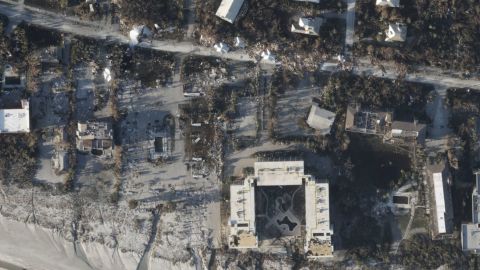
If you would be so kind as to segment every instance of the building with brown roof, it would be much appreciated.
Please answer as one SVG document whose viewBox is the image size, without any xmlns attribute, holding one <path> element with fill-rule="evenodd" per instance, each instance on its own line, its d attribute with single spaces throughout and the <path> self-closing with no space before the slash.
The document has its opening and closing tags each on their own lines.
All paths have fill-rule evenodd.
<svg viewBox="0 0 480 270">
<path fill-rule="evenodd" d="M 397 143 L 407 143 L 415 141 L 419 143 L 419 144 L 423 144 L 425 140 L 426 134 L 426 125 L 418 123 L 416 120 L 412 122 L 402 121 L 393 121 L 390 128 L 386 134 L 384 139 L 386 142 Z"/>
</svg>

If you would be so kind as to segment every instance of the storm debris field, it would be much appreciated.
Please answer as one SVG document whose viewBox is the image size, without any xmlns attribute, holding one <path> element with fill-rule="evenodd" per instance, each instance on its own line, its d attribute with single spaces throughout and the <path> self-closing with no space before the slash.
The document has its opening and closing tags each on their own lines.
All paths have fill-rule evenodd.
<svg viewBox="0 0 480 270">
<path fill-rule="evenodd" d="M 0 265 L 15 268 L 137 270 L 162 269 L 328 269 L 361 268 L 456 269 L 479 268 L 475 255 L 480 249 L 464 244 L 475 236 L 466 230 L 479 231 L 476 202 L 480 177 L 480 107 L 477 67 L 480 59 L 476 50 L 479 9 L 470 1 L 384 0 L 306 1 L 244 0 L 99 1 L 0 0 L 0 228 Z"/>
</svg>

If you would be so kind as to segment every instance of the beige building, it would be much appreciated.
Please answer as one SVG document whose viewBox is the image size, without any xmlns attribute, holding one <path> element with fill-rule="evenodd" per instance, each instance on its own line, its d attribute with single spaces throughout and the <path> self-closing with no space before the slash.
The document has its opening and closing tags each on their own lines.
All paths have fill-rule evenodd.
<svg viewBox="0 0 480 270">
<path fill-rule="evenodd" d="M 426 135 L 426 124 L 421 124 L 416 121 L 411 122 L 401 121 L 393 121 L 391 125 L 384 138 L 384 142 L 399 143 L 407 143 L 412 141 L 416 141 L 420 144 L 424 143 Z"/>
<path fill-rule="evenodd" d="M 2 85 L 3 89 L 7 89 L 24 88 L 25 86 L 25 78 L 26 78 L 24 74 L 20 74 L 17 69 L 8 64 L 4 66 L 4 71 L 2 75 Z"/>
</svg>

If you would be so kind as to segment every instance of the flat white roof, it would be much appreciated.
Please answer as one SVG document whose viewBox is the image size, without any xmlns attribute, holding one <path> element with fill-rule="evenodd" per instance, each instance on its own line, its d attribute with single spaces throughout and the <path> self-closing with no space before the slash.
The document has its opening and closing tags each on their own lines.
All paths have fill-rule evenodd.
<svg viewBox="0 0 480 270">
<path fill-rule="evenodd" d="M 333 231 L 330 222 L 329 199 L 329 183 L 316 183 L 314 180 L 306 181 L 305 190 L 305 212 L 306 224 L 305 231 L 306 229 L 305 242 L 305 251 L 308 255 L 308 257 L 332 257 L 334 249 L 332 242 Z"/>
<path fill-rule="evenodd" d="M 249 181 L 244 181 L 244 184 L 238 185 L 230 185 L 230 207 L 231 211 L 230 216 L 230 224 L 232 228 L 239 224 L 247 224 L 247 227 L 240 226 L 238 229 L 242 229 L 246 231 L 255 231 L 255 200 L 254 187 L 250 185 Z"/>
<path fill-rule="evenodd" d="M 226 21 L 232 23 L 234 22 L 243 4 L 244 0 L 222 0 L 218 9 L 217 8 L 216 16 L 217 16 Z"/>
<path fill-rule="evenodd" d="M 305 210 L 306 216 L 306 226 L 307 234 L 320 233 L 331 233 L 330 226 L 329 199 L 329 187 L 328 183 L 315 183 L 315 181 L 309 181 L 305 187 L 305 198 L 306 206 Z"/>
<path fill-rule="evenodd" d="M 24 100 L 23 99 L 22 104 L 23 108 L 19 109 L 6 109 L 0 110 L 0 133 L 22 133 L 30 131 L 30 125 L 29 108 L 28 101 Z"/>
<path fill-rule="evenodd" d="M 255 197 L 254 188 L 255 188 L 253 179 L 245 179 L 242 184 L 230 185 L 230 214 L 229 225 L 230 229 L 229 244 L 230 248 L 256 248 L 258 245 L 258 239 L 256 235 L 255 218 Z"/>
<path fill-rule="evenodd" d="M 446 218 L 445 220 L 446 210 L 444 190 L 444 186 L 443 179 L 441 171 L 440 173 L 433 173 L 434 197 L 435 195 L 435 204 L 437 224 L 438 233 L 446 233 Z"/>
<path fill-rule="evenodd" d="M 255 175 L 257 179 L 257 186 L 270 186 L 293 185 L 302 185 L 304 177 L 310 177 L 304 175 L 304 161 L 282 161 L 280 162 L 256 162 L 254 165 Z"/>
</svg>

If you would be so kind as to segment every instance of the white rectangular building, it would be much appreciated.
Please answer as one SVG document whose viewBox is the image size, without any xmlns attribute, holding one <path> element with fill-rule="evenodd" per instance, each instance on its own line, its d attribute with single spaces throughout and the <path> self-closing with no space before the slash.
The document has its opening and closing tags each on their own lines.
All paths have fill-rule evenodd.
<svg viewBox="0 0 480 270">
<path fill-rule="evenodd" d="M 308 257 L 333 257 L 333 249 L 332 240 L 333 230 L 330 222 L 329 199 L 329 183 L 316 183 L 313 179 L 305 184 L 305 204 L 306 232 L 305 251 Z"/>
<path fill-rule="evenodd" d="M 476 254 L 480 253 L 480 223 L 479 219 L 480 211 L 480 200 L 479 202 L 480 194 L 479 190 L 480 186 L 480 172 L 475 173 L 475 181 L 476 185 L 473 191 L 472 196 L 472 223 L 462 224 L 461 231 L 461 241 L 462 251 L 467 252 L 476 253 Z"/>
<path fill-rule="evenodd" d="M 446 212 L 445 197 L 443 180 L 442 173 L 434 173 L 433 176 L 434 193 L 436 218 L 437 230 L 439 234 L 445 233 L 447 232 L 446 227 Z"/>
<path fill-rule="evenodd" d="M 229 244 L 229 248 L 254 248 L 258 247 L 258 238 L 256 234 L 255 215 L 255 184 L 253 180 L 246 179 L 243 184 L 238 185 L 238 184 L 230 186 L 230 210 L 229 229 L 230 227 Z"/>
<path fill-rule="evenodd" d="M 30 132 L 29 104 L 28 100 L 21 100 L 21 109 L 4 109 L 0 110 L 0 133 L 26 133 Z"/>
<path fill-rule="evenodd" d="M 318 36 L 320 33 L 320 28 L 324 21 L 323 18 L 317 17 L 312 18 L 306 17 L 302 17 L 298 19 L 298 23 L 296 24 L 292 24 L 291 28 L 291 32 L 304 34 Z"/>
<path fill-rule="evenodd" d="M 442 160 L 441 162 L 435 161 L 434 157 L 429 157 L 430 162 L 427 166 L 429 184 L 431 188 L 431 207 L 433 211 L 432 221 L 431 219 L 432 226 L 433 238 L 437 239 L 450 236 L 453 232 L 453 210 L 452 199 L 450 191 L 450 174 L 448 168 L 447 160 Z"/>
<path fill-rule="evenodd" d="M 242 6 L 244 2 L 244 0 L 222 0 L 218 9 L 217 8 L 216 16 L 230 23 L 234 23 L 235 20 L 239 13 Z"/>
</svg>

